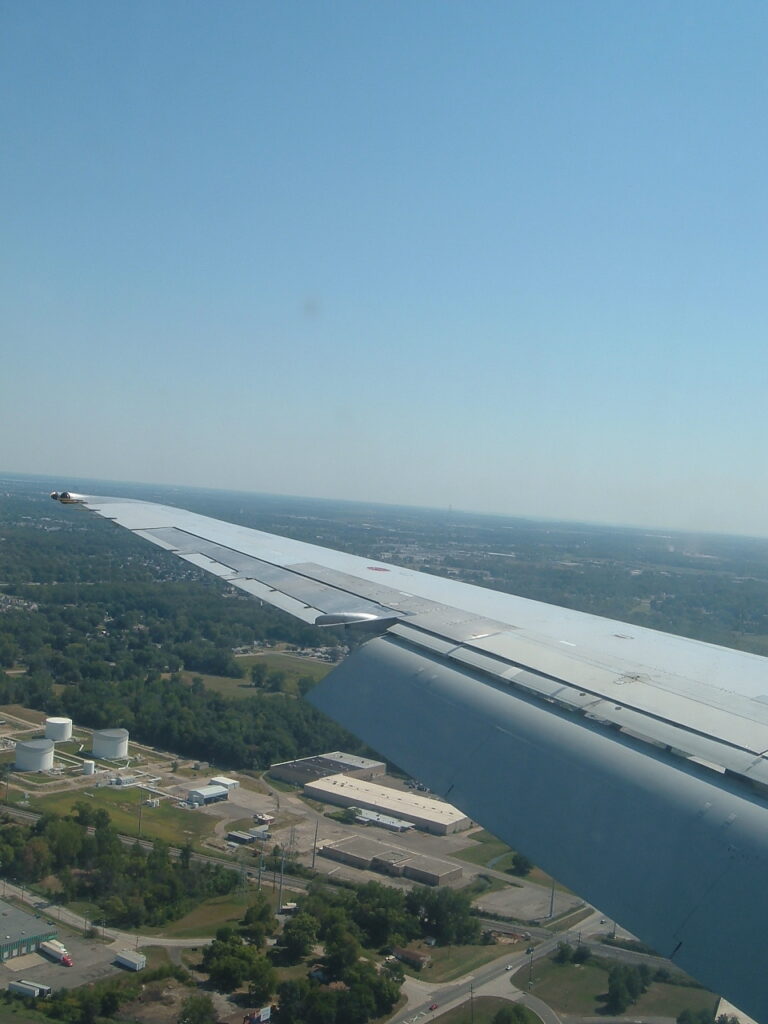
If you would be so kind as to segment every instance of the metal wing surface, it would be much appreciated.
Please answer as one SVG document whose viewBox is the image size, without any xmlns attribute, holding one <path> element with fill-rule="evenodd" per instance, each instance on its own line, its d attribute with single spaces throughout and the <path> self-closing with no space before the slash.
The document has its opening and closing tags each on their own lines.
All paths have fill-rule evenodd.
<svg viewBox="0 0 768 1024">
<path fill-rule="evenodd" d="M 58 499 L 79 503 L 227 582 L 310 623 L 357 626 L 372 636 L 310 693 L 311 702 L 654 947 L 759 1020 L 768 1021 L 768 951 L 763 935 L 768 903 L 768 661 L 760 657 L 500 593 L 231 524 L 175 508 L 145 502 L 64 493 Z"/>
</svg>

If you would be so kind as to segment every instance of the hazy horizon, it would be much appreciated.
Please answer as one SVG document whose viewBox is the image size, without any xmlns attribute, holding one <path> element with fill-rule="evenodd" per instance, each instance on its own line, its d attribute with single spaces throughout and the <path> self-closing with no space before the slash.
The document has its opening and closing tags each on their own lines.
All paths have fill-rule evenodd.
<svg viewBox="0 0 768 1024">
<path fill-rule="evenodd" d="M 364 499 L 263 491 L 247 491 L 237 488 L 215 488 L 196 483 L 170 483 L 161 481 L 109 480 L 74 475 L 62 485 L 60 476 L 45 473 L 35 474 L 0 469 L 0 481 L 41 482 L 41 497 L 54 490 L 73 489 L 71 480 L 79 487 L 89 484 L 106 485 L 99 490 L 87 490 L 83 493 L 131 497 L 139 496 L 143 500 L 158 500 L 158 495 L 151 495 L 154 490 L 177 492 L 183 498 L 188 495 L 221 496 L 249 499 L 268 499 L 273 502 L 309 502 L 326 503 L 331 506 L 348 505 L 360 508 L 412 511 L 443 516 L 456 515 L 556 525 L 612 530 L 647 531 L 660 535 L 728 537 L 759 540 L 768 539 L 768 534 L 735 533 L 713 530 L 677 529 L 669 526 L 627 522 L 578 519 L 566 516 L 526 515 L 452 506 L 420 505 Z M 121 491 L 136 491 L 137 495 L 127 494 L 121 495 Z"/>
<path fill-rule="evenodd" d="M 597 0 L 469 3 L 344 1 L 332 6 L 234 0 L 223 7 L 182 0 L 111 5 L 85 0 L 60 5 L 41 2 L 5 5 L 0 67 L 6 157 L 0 170 L 4 196 L 0 401 L 0 463 L 31 474 L 130 480 L 571 521 L 753 536 L 768 536 L 768 482 L 758 466 L 768 427 L 768 293 L 764 40 L 768 37 L 768 7 L 750 3 L 726 7 L 711 0 L 619 5 Z"/>
</svg>

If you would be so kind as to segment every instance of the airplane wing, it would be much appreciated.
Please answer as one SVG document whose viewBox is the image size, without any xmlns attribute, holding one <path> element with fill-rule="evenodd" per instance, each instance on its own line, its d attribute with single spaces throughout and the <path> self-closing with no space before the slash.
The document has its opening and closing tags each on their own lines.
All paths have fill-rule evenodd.
<svg viewBox="0 0 768 1024">
<path fill-rule="evenodd" d="M 759 1020 L 768 1021 L 768 945 L 763 938 L 768 906 L 768 665 L 764 658 L 505 594 L 242 527 L 167 506 L 139 501 L 64 493 L 51 496 L 81 505 L 227 582 L 310 623 L 358 628 L 369 638 L 311 692 L 309 700 L 376 749 L 713 989 Z"/>
</svg>

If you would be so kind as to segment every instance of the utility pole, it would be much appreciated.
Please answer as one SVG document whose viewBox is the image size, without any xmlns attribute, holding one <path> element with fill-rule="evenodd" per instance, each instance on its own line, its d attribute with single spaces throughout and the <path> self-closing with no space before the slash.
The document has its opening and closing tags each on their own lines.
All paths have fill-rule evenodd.
<svg viewBox="0 0 768 1024">
<path fill-rule="evenodd" d="M 278 896 L 278 913 L 282 905 L 282 900 L 284 876 L 285 858 L 285 849 L 283 848 L 282 852 L 280 872 L 280 882 Z"/>
<path fill-rule="evenodd" d="M 474 1013 L 473 992 L 473 986 L 470 982 L 470 1012 L 471 1024 L 474 1024 Z"/>
<path fill-rule="evenodd" d="M 319 826 L 319 817 L 316 821 L 316 825 L 313 844 L 313 850 L 311 867 L 314 871 L 315 866 L 315 862 L 317 849 L 317 842 Z"/>
<path fill-rule="evenodd" d="M 549 918 L 551 919 L 554 915 L 555 886 L 555 881 L 553 877 L 552 882 L 550 900 Z"/>
</svg>

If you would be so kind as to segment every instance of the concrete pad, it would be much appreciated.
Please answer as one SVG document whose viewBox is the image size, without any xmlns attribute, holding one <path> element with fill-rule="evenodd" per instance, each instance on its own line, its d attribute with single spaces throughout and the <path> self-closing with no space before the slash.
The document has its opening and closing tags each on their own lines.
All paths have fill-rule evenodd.
<svg viewBox="0 0 768 1024">
<path fill-rule="evenodd" d="M 4 962 L 4 966 L 9 970 L 15 973 L 30 970 L 35 968 L 42 964 L 46 964 L 50 962 L 38 953 L 35 952 L 15 957 L 10 958 Z"/>
</svg>

